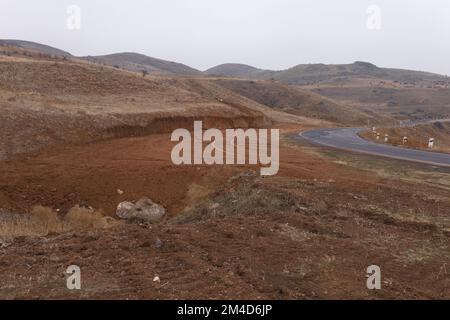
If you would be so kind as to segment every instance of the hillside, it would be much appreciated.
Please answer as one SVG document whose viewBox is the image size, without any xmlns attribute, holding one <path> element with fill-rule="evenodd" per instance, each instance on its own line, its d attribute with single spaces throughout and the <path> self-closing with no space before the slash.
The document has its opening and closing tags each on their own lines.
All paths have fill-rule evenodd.
<svg viewBox="0 0 450 320">
<path fill-rule="evenodd" d="M 371 119 L 374 124 L 381 120 L 386 120 L 376 115 L 372 116 L 348 107 L 343 104 L 336 103 L 332 100 L 309 91 L 301 89 L 295 86 L 291 86 L 276 82 L 270 81 L 254 81 L 231 79 L 217 79 L 216 82 L 222 86 L 238 94 L 255 101 L 261 104 L 280 111 L 304 117 L 326 120 L 338 124 L 352 124 L 359 125 L 367 122 L 367 119 Z"/>
<path fill-rule="evenodd" d="M 194 119 L 203 120 L 206 126 L 223 127 L 258 127 L 270 125 L 269 117 L 276 116 L 274 111 L 247 98 L 237 95 L 207 79 L 197 78 L 155 77 L 151 76 L 144 78 L 139 74 L 81 61 L 28 57 L 9 57 L 0 55 L 0 108 L 1 136 L 9 138 L 0 141 L 0 159 L 13 154 L 33 151 L 52 145 L 70 142 L 84 142 L 111 137 L 143 135 L 155 132 L 170 132 L 176 128 L 191 127 Z"/>
<path fill-rule="evenodd" d="M 389 134 L 389 143 L 393 145 L 403 146 L 417 149 L 430 150 L 428 147 L 428 142 L 431 137 L 435 139 L 434 151 L 450 153 L 450 122 L 446 121 L 437 121 L 431 123 L 421 124 L 413 126 L 386 128 L 378 128 L 377 130 L 383 138 L 384 134 Z M 370 140 L 377 142 L 375 134 L 371 132 L 363 132 L 362 136 Z M 409 138 L 406 143 L 402 142 L 404 137 Z"/>
<path fill-rule="evenodd" d="M 17 40 L 0 40 L 0 47 L 4 47 L 13 49 L 18 48 L 34 52 L 35 53 L 40 53 L 45 55 L 49 55 L 61 57 L 71 57 L 72 55 L 67 52 L 50 46 L 29 41 Z"/>
<path fill-rule="evenodd" d="M 416 81 L 414 82 L 437 80 L 444 80 L 443 76 L 424 72 L 396 69 L 380 68 L 370 63 L 364 62 L 356 62 L 351 64 L 337 65 L 314 64 L 306 65 L 299 65 L 281 72 L 274 74 L 273 78 L 280 81 L 293 84 L 305 84 L 323 82 L 333 82 L 337 81 L 341 82 L 349 81 L 353 79 L 378 79 L 396 81 Z"/>
<path fill-rule="evenodd" d="M 367 113 L 375 113 L 399 120 L 405 120 L 409 119 L 414 120 L 444 118 L 450 117 L 450 110 L 448 102 L 450 98 L 450 89 L 441 87 L 427 86 L 418 85 L 414 86 L 404 86 L 394 83 L 367 83 L 362 82 L 352 85 L 324 85 L 308 86 L 304 88 L 329 98 L 336 102 L 350 106 L 355 109 Z"/>
<path fill-rule="evenodd" d="M 108 55 L 98 56 L 76 57 L 65 51 L 46 45 L 28 41 L 18 40 L 0 40 L 0 53 L 12 56 L 28 56 L 41 57 L 45 56 L 49 58 L 66 58 L 84 60 L 94 63 L 110 66 L 134 72 L 142 72 L 162 74 L 200 74 L 200 71 L 180 63 L 163 60 L 136 53 L 119 53 Z"/>
<path fill-rule="evenodd" d="M 265 78 L 268 73 L 272 73 L 274 71 L 268 71 L 260 69 L 248 65 L 242 64 L 238 64 L 228 63 L 226 64 L 222 64 L 204 71 L 205 74 L 210 75 L 221 76 L 225 77 L 260 78 Z"/>
<path fill-rule="evenodd" d="M 144 299 L 149 300 L 178 299 L 307 300 L 332 299 L 448 299 L 450 292 L 447 265 L 450 260 L 450 222 L 448 218 L 450 177 L 448 169 L 331 149 L 306 142 L 298 133 L 312 128 L 351 125 L 368 120 L 383 120 L 378 111 L 390 93 L 384 91 L 378 104 L 358 102 L 347 85 L 339 94 L 355 103 L 325 97 L 312 91 L 323 87 L 289 85 L 278 81 L 229 78 L 200 74 L 180 75 L 162 71 L 162 65 L 152 64 L 153 72 L 145 77 L 131 68 L 143 66 L 147 58 L 131 54 L 123 68 L 72 57 L 61 56 L 18 47 L 0 46 L 0 247 L 1 299 Z M 171 155 L 177 142 L 170 139 L 174 128 L 192 129 L 194 120 L 203 120 L 203 128 L 271 128 L 280 130 L 280 144 L 269 141 L 271 163 L 280 166 L 276 176 L 260 176 L 260 164 L 175 164 Z M 382 290 L 367 290 L 366 267 L 375 264 L 382 268 Z M 79 266 L 82 275 L 81 288 L 68 291 L 68 266 Z M 260 160 L 268 150 L 263 134 L 258 134 L 259 146 L 249 145 L 247 160 L 255 150 Z M 218 145 L 220 138 L 214 138 L 215 154 L 225 156 L 239 143 L 230 142 L 225 149 Z M 134 215 L 120 214 L 124 206 L 133 206 Z M 198 134 L 191 140 L 195 157 Z M 361 105 L 368 108 L 367 112 L 358 110 Z"/>
<path fill-rule="evenodd" d="M 205 71 L 208 74 L 213 74 L 251 79 L 268 80 L 275 80 L 290 84 L 296 84 L 301 85 L 323 83 L 346 83 L 356 79 L 384 80 L 404 82 L 439 81 L 443 81 L 448 82 L 446 77 L 431 73 L 416 71 L 398 69 L 380 68 L 370 63 L 357 61 L 351 64 L 338 64 L 334 65 L 318 64 L 301 64 L 285 70 L 277 71 L 262 70 L 250 66 L 235 64 L 226 64 L 215 67 Z"/>
<path fill-rule="evenodd" d="M 201 72 L 197 70 L 180 63 L 172 62 L 154 58 L 144 55 L 136 53 L 118 53 L 114 54 L 101 56 L 90 56 L 82 58 L 92 62 L 112 66 L 130 71 L 139 72 L 145 71 L 149 73 L 176 74 L 198 74 Z"/>
</svg>

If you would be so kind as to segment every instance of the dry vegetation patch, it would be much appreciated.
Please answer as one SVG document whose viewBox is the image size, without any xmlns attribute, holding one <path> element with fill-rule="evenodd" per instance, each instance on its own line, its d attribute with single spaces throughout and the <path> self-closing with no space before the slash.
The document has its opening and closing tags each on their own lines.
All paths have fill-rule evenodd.
<svg viewBox="0 0 450 320">
<path fill-rule="evenodd" d="M 114 226 L 117 222 L 113 218 L 104 216 L 102 212 L 87 208 L 76 206 L 70 209 L 63 217 L 51 208 L 42 206 L 36 206 L 27 214 L 20 214 L 0 211 L 0 238 L 5 239 L 11 239 L 23 236 L 31 237 L 38 236 L 46 236 L 50 234 L 72 231 L 81 231 L 90 229 L 107 228 Z"/>
<path fill-rule="evenodd" d="M 372 132 L 363 132 L 361 135 L 365 138 L 373 141 L 382 143 L 386 134 L 390 137 L 388 143 L 393 145 L 406 147 L 425 150 L 450 153 L 450 122 L 443 122 L 437 121 L 433 123 L 417 125 L 409 127 L 379 128 L 375 131 L 380 134 L 380 140 L 376 140 L 376 133 Z M 428 149 L 428 142 L 431 137 L 435 140 L 434 149 Z M 407 141 L 404 143 L 404 137 L 407 137 Z"/>
</svg>

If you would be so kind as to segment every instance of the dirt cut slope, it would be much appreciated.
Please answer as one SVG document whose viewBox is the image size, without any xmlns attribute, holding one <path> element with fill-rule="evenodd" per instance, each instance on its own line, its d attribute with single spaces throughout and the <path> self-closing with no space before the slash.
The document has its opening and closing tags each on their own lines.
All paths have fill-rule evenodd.
<svg viewBox="0 0 450 320">
<path fill-rule="evenodd" d="M 436 151 L 450 153 L 450 122 L 444 122 L 436 121 L 435 123 L 423 124 L 407 127 L 383 128 L 376 128 L 376 132 L 381 134 L 381 142 L 386 134 L 390 137 L 388 143 L 394 145 L 401 146 L 432 151 Z M 376 138 L 376 134 L 372 132 L 363 132 L 362 136 L 370 140 L 379 142 Z M 430 138 L 434 138 L 434 147 L 431 149 L 427 146 Z M 407 142 L 404 143 L 404 137 L 407 137 Z"/>
</svg>

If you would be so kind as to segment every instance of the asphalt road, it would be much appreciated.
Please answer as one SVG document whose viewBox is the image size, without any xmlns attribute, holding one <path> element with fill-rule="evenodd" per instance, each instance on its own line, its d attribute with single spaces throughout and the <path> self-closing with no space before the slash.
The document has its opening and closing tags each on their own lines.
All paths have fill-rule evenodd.
<svg viewBox="0 0 450 320">
<path fill-rule="evenodd" d="M 300 133 L 301 136 L 310 141 L 323 145 L 344 150 L 398 159 L 426 163 L 438 166 L 446 166 L 450 167 L 450 154 L 397 147 L 391 145 L 372 142 L 365 140 L 358 136 L 357 132 L 368 129 L 364 128 L 336 128 L 334 129 L 320 129 L 308 131 Z"/>
</svg>

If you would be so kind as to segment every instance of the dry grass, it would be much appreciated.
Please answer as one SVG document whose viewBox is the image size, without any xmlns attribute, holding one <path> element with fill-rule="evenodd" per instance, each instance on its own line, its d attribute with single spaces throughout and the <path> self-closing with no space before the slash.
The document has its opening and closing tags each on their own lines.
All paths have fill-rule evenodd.
<svg viewBox="0 0 450 320">
<path fill-rule="evenodd" d="M 57 213 L 48 207 L 39 206 L 35 206 L 31 211 L 32 220 L 35 222 L 36 229 L 40 231 L 46 235 L 50 233 L 61 232 L 63 228 L 61 221 L 58 217 Z"/>
<path fill-rule="evenodd" d="M 378 128 L 377 130 L 380 134 L 380 140 L 376 140 L 376 135 L 371 132 L 365 132 L 361 134 L 364 138 L 381 143 L 384 141 L 384 135 L 389 134 L 389 144 L 417 149 L 430 150 L 428 147 L 428 141 L 431 137 L 435 139 L 435 145 L 432 151 L 446 152 L 450 152 L 450 122 L 434 122 L 436 123 L 424 124 L 408 127 L 382 128 Z M 408 141 L 403 144 L 403 137 L 407 137 Z"/>
<path fill-rule="evenodd" d="M 303 200 L 290 191 L 268 188 L 263 182 L 263 178 L 258 177 L 254 172 L 244 174 L 232 177 L 222 189 L 216 192 L 193 208 L 187 209 L 184 213 L 177 216 L 170 221 L 174 223 L 187 223 L 194 222 L 213 217 L 224 217 L 244 215 L 265 215 L 277 212 L 295 212 L 301 209 Z"/>
<path fill-rule="evenodd" d="M 84 208 L 77 206 L 73 207 L 64 217 L 60 217 L 54 210 L 48 207 L 39 206 L 35 206 L 29 214 L 17 214 L 0 212 L 0 238 L 5 239 L 9 239 L 21 236 L 46 236 L 53 233 L 61 233 L 71 231 L 79 231 L 100 228 L 108 228 L 113 226 L 117 223 L 114 218 L 103 216 L 102 211 L 96 211 L 92 209 Z"/>
</svg>

